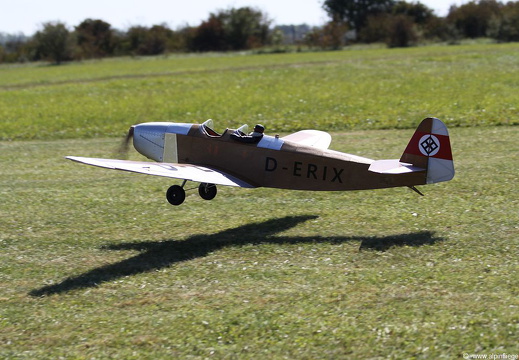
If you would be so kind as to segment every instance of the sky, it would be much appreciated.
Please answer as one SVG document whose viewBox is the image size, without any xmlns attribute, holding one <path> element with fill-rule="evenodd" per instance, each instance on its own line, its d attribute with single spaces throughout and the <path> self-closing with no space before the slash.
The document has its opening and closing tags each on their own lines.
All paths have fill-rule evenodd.
<svg viewBox="0 0 519 360">
<path fill-rule="evenodd" d="M 157 24 L 167 24 L 172 30 L 187 25 L 196 26 L 208 18 L 210 13 L 222 9 L 237 8 L 247 6 L 255 7 L 268 15 L 275 25 L 294 24 L 323 25 L 328 19 L 322 8 L 323 0 L 300 0 L 296 1 L 270 0 L 124 0 L 85 0 L 81 1 L 65 0 L 0 0 L 0 33 L 33 35 L 37 31 L 41 29 L 43 23 L 51 21 L 59 21 L 64 23 L 71 29 L 87 18 L 100 19 L 110 23 L 114 29 L 124 30 L 136 25 L 151 26 Z M 468 0 L 420 0 L 424 4 L 434 10 L 437 15 L 445 17 L 451 4 L 460 5 Z"/>
</svg>

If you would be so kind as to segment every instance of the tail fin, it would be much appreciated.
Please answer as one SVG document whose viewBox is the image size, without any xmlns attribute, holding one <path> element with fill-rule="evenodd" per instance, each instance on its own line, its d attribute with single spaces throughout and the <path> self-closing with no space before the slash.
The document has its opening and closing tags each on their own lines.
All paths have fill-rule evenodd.
<svg viewBox="0 0 519 360">
<path fill-rule="evenodd" d="M 400 159 L 400 163 L 408 163 L 415 167 L 426 169 L 426 183 L 436 183 L 451 180 L 454 176 L 454 168 L 450 142 L 447 128 L 443 122 L 436 118 L 426 118 L 421 122 L 407 146 L 403 154 Z"/>
</svg>

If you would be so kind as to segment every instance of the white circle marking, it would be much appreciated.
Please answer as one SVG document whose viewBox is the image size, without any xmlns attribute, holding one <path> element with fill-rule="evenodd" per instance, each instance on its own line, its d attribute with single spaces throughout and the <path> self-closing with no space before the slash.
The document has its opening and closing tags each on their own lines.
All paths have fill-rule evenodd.
<svg viewBox="0 0 519 360">
<path fill-rule="evenodd" d="M 435 136 L 431 134 L 428 134 L 421 137 L 418 143 L 418 146 L 420 151 L 424 156 L 428 156 L 428 157 L 436 155 L 439 152 L 440 148 L 440 143 L 439 139 Z"/>
</svg>

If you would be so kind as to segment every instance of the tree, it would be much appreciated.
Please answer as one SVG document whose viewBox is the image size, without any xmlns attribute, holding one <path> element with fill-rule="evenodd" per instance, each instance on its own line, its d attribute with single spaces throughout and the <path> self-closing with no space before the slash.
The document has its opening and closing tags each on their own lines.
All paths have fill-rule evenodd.
<svg viewBox="0 0 519 360">
<path fill-rule="evenodd" d="M 344 44 L 344 40 L 347 30 L 347 26 L 343 22 L 337 21 L 330 21 L 322 27 L 316 27 L 305 35 L 305 44 L 310 47 L 319 47 L 323 49 L 340 50 Z"/>
<path fill-rule="evenodd" d="M 128 52 L 132 55 L 141 55 L 143 44 L 145 43 L 146 39 L 147 28 L 142 26 L 131 26 L 126 33 L 126 35 L 122 41 L 122 47 L 124 48 L 124 52 Z"/>
<path fill-rule="evenodd" d="M 110 24 L 100 20 L 87 19 L 75 27 L 77 45 L 81 52 L 81 56 L 89 58 L 97 58 L 112 55 L 115 47 L 113 32 Z"/>
<path fill-rule="evenodd" d="M 63 61 L 71 59 L 71 48 L 69 40 L 70 36 L 70 33 L 65 24 L 58 22 L 48 22 L 43 24 L 43 29 L 37 32 L 34 37 L 37 50 L 39 57 L 53 61 L 57 65 L 61 64 Z"/>
<path fill-rule="evenodd" d="M 490 21 L 488 26 L 487 35 L 499 41 L 507 42 L 512 41 L 519 41 L 519 2 L 515 1 L 516 2 L 509 2 L 501 8 L 501 15 L 495 15 Z"/>
<path fill-rule="evenodd" d="M 463 36 L 470 38 L 474 38 L 487 36 L 487 32 L 490 21 L 494 16 L 499 16 L 501 4 L 493 0 L 480 0 L 479 2 L 473 1 L 460 6 L 451 6 L 446 19 L 455 26 L 460 31 Z"/>
<path fill-rule="evenodd" d="M 386 42 L 390 25 L 391 15 L 386 13 L 381 14 L 373 15 L 367 17 L 365 26 L 358 32 L 358 39 L 362 42 L 369 43 Z"/>
<path fill-rule="evenodd" d="M 389 13 L 391 10 L 395 2 L 394 0 L 325 0 L 323 4 L 323 8 L 328 14 L 333 21 L 343 21 L 347 23 L 349 27 L 359 32 L 366 24 L 368 17 L 382 13 Z"/>
<path fill-rule="evenodd" d="M 424 25 L 434 17 L 434 11 L 423 4 L 419 2 L 415 3 L 409 3 L 405 1 L 397 1 L 394 5 L 392 9 L 392 14 L 397 15 L 404 15 L 412 18 L 415 23 L 420 25 Z"/>
<path fill-rule="evenodd" d="M 243 8 L 223 10 L 213 14 L 196 29 L 192 41 L 192 49 L 196 51 L 215 51 L 242 50 L 254 48 L 267 44 L 269 36 L 269 31 L 270 21 L 265 14 L 258 10 L 248 7 Z"/>
<path fill-rule="evenodd" d="M 16 34 L 12 34 L 0 33 L 0 63 L 5 62 L 20 62 L 25 61 L 29 59 L 27 44 L 29 39 L 22 33 Z"/>
<path fill-rule="evenodd" d="M 334 50 L 340 50 L 344 44 L 344 38 L 347 31 L 348 30 L 347 25 L 340 21 L 330 21 L 323 27 L 322 32 L 322 44 L 323 48 L 326 48 Z"/>
<path fill-rule="evenodd" d="M 119 42 L 120 49 L 122 53 L 129 53 L 133 55 L 157 55 L 165 53 L 173 48 L 178 49 L 174 43 L 174 32 L 165 25 L 155 25 L 150 28 L 139 26 L 131 27 Z"/>
<path fill-rule="evenodd" d="M 248 7 L 244 7 L 230 10 L 224 15 L 224 23 L 227 43 L 231 50 L 238 50 L 255 48 L 266 44 L 268 39 L 269 32 L 270 20 L 261 11 Z"/>
<path fill-rule="evenodd" d="M 400 14 L 400 15 L 392 15 L 389 23 L 388 34 L 386 42 L 389 47 L 407 47 L 414 44 L 418 38 L 417 34 L 415 30 L 415 24 L 413 20 L 410 16 Z"/>
<path fill-rule="evenodd" d="M 377 42 L 385 42 L 388 47 L 407 47 L 415 44 L 419 38 L 416 29 L 417 25 L 414 21 L 412 17 L 401 14 L 396 15 L 392 14 L 380 14 L 378 15 L 368 17 L 367 23 L 360 33 L 359 36 L 361 40 L 368 43 Z"/>
<path fill-rule="evenodd" d="M 145 55 L 156 55 L 166 53 L 168 49 L 168 44 L 172 36 L 173 31 L 164 25 L 154 25 L 147 32 L 144 45 L 141 49 Z"/>
<path fill-rule="evenodd" d="M 312 30 L 306 33 L 304 38 L 304 42 L 307 46 L 311 48 L 314 47 L 321 47 L 322 45 L 322 40 L 321 42 L 322 36 L 322 28 L 316 27 L 315 26 Z"/>
<path fill-rule="evenodd" d="M 177 51 L 178 52 L 185 52 L 189 50 L 189 45 L 192 41 L 193 33 L 193 28 L 188 26 L 183 26 L 185 27 L 179 28 L 172 32 L 171 36 L 168 42 L 168 50 L 173 52 Z"/>
<path fill-rule="evenodd" d="M 455 44 L 459 42 L 460 38 L 460 32 L 456 28 L 443 17 L 438 17 L 434 16 L 422 27 L 423 35 L 426 39 L 429 39 L 435 41 L 446 41 L 451 44 Z"/>
<path fill-rule="evenodd" d="M 210 51 L 223 51 L 227 50 L 224 25 L 223 20 L 221 17 L 211 13 L 208 20 L 204 21 L 194 30 L 194 34 L 191 43 L 191 49 L 195 51 L 205 52 Z"/>
</svg>

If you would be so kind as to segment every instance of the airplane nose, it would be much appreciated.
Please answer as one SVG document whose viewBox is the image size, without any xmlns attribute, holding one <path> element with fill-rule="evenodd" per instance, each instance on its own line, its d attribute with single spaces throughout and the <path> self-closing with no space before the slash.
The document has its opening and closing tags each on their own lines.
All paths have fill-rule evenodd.
<svg viewBox="0 0 519 360">
<path fill-rule="evenodd" d="M 152 160 L 159 162 L 163 161 L 165 134 L 170 124 L 168 123 L 145 123 L 145 124 L 134 125 L 134 134 L 133 143 L 136 150 L 143 155 Z"/>
</svg>

